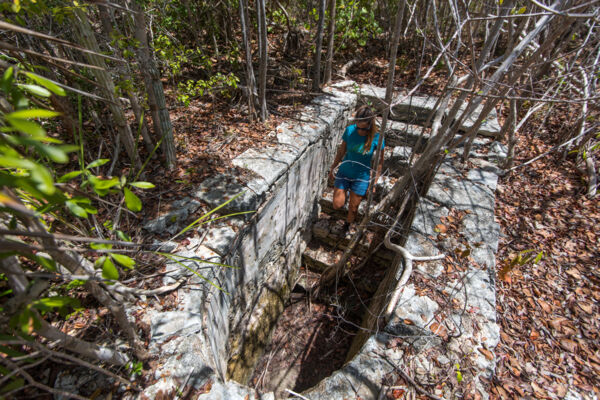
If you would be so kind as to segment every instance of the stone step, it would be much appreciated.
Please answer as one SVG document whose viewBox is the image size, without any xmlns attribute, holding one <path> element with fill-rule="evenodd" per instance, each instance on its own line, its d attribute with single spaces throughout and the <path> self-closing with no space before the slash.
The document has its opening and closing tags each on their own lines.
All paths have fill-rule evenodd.
<svg viewBox="0 0 600 400">
<path fill-rule="evenodd" d="M 340 220 L 329 218 L 320 218 L 313 226 L 313 237 L 321 243 L 330 247 L 330 251 L 345 250 L 350 241 L 351 237 L 342 231 L 342 224 Z M 370 246 L 376 235 L 375 232 L 367 231 L 363 236 L 356 248 L 354 254 L 360 257 L 364 257 L 368 255 Z M 393 257 L 393 253 L 384 248 L 380 248 L 374 255 L 374 262 L 389 262 Z"/>
<path fill-rule="evenodd" d="M 311 248 L 309 244 L 306 251 L 310 254 L 303 258 L 303 262 L 300 268 L 300 270 L 294 289 L 296 293 L 298 288 L 307 293 L 313 291 L 317 287 L 321 277 L 321 271 L 315 271 L 312 265 L 306 264 L 312 262 L 311 254 L 314 254 L 315 249 Z"/>
<path fill-rule="evenodd" d="M 340 259 L 344 251 L 340 249 L 335 250 L 317 239 L 313 239 L 307 246 L 303 254 L 303 265 L 310 271 L 315 272 L 320 274 L 333 265 Z"/>
<path fill-rule="evenodd" d="M 426 123 L 434 111 L 435 113 L 438 97 L 430 96 L 423 94 L 406 97 L 402 94 L 397 94 L 392 102 L 394 103 L 390 119 L 406 122 L 412 124 L 422 125 Z M 368 85 L 361 85 L 361 95 L 381 111 L 389 106 L 385 101 L 385 88 L 381 88 L 366 84 Z M 498 137 L 501 131 L 497 116 L 496 110 L 494 108 L 483 122 L 478 130 L 479 135 L 491 137 Z M 462 124 L 460 130 L 464 132 L 468 131 L 477 119 L 480 113 L 484 109 L 481 103 Z M 466 108 L 467 104 L 461 104 L 461 110 L 458 115 Z M 447 114 L 451 108 L 450 104 L 445 112 Z"/>
<path fill-rule="evenodd" d="M 389 121 L 386 130 L 386 146 L 401 146 L 413 148 L 418 144 L 417 151 L 420 152 L 424 149 L 430 137 L 430 129 L 419 125 L 415 125 L 403 122 L 395 121 Z"/>
<path fill-rule="evenodd" d="M 308 245 L 303 255 L 303 266 L 304 270 L 301 271 L 296 285 L 308 292 L 317 287 L 321 275 L 327 268 L 332 267 L 342 257 L 343 249 L 336 249 L 314 238 Z M 358 275 L 354 276 L 353 283 L 356 288 L 370 294 L 375 293 L 380 282 L 385 268 L 379 268 L 378 274 L 373 274 L 372 268 L 368 271 L 357 271 Z M 390 260 L 375 257 L 373 260 L 374 264 L 382 265 L 386 267 L 390 264 Z"/>
<path fill-rule="evenodd" d="M 384 163 L 383 167 L 384 173 L 386 170 L 388 174 L 395 177 L 401 176 L 407 166 L 408 166 L 411 154 L 412 154 L 412 148 L 407 146 L 395 146 L 385 151 L 384 156 Z"/>
</svg>

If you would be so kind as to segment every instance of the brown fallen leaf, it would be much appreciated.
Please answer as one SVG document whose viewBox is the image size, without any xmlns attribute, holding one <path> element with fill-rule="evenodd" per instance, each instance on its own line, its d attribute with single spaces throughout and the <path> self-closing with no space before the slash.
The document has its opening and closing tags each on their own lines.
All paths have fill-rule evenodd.
<svg viewBox="0 0 600 400">
<path fill-rule="evenodd" d="M 486 358 L 486 359 L 490 360 L 490 361 L 494 359 L 494 354 L 490 351 L 484 348 L 479 348 L 478 351 L 483 354 Z"/>
<path fill-rule="evenodd" d="M 550 321 L 550 325 L 553 326 L 551 327 L 557 331 L 559 331 L 561 330 L 561 326 L 563 323 L 568 321 L 566 318 L 562 317 L 558 317 Z"/>
<path fill-rule="evenodd" d="M 540 337 L 539 332 L 538 332 L 534 329 L 532 329 L 530 335 L 530 339 L 533 341 L 537 340 Z"/>
<path fill-rule="evenodd" d="M 542 300 L 538 300 L 538 303 L 541 307 L 543 311 L 547 313 L 551 313 L 552 312 L 552 308 L 550 304 Z"/>
<path fill-rule="evenodd" d="M 555 393 L 561 398 L 565 397 L 567 393 L 567 387 L 566 385 L 555 383 L 552 387 Z"/>
<path fill-rule="evenodd" d="M 434 231 L 440 233 L 446 233 L 448 229 L 446 225 L 440 224 L 439 224 L 435 226 Z"/>
<path fill-rule="evenodd" d="M 445 340 L 447 340 L 448 336 L 448 332 L 444 326 L 438 323 L 435 322 L 430 325 L 429 329 L 435 334 L 441 337 Z"/>
<path fill-rule="evenodd" d="M 564 349 L 566 351 L 573 353 L 575 352 L 577 348 L 577 344 L 575 341 L 568 339 L 561 339 L 560 342 L 560 347 Z"/>
<path fill-rule="evenodd" d="M 593 312 L 593 307 L 591 303 L 579 303 L 578 305 L 584 312 L 588 314 L 592 314 Z"/>
<path fill-rule="evenodd" d="M 567 269 L 566 274 L 578 280 L 581 279 L 581 275 L 578 269 L 576 268 L 572 268 L 568 270 Z"/>
</svg>

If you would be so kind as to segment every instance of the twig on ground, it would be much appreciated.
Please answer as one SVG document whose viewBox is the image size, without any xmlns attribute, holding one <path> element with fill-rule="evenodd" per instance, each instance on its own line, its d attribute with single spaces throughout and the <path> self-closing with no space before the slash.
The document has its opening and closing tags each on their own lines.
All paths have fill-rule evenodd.
<svg viewBox="0 0 600 400">
<path fill-rule="evenodd" d="M 286 388 L 285 391 L 303 400 L 311 400 L 306 397 L 291 390 Z"/>
<path fill-rule="evenodd" d="M 426 396 L 431 399 L 436 400 L 442 400 L 442 398 L 428 392 L 419 384 L 417 382 L 401 369 L 389 360 L 385 355 L 378 352 L 373 353 L 380 357 L 393 367 L 395 371 L 397 371 L 402 377 L 404 379 L 409 383 L 420 393 Z"/>
<path fill-rule="evenodd" d="M 28 381 L 30 385 L 48 392 L 54 394 L 76 399 L 81 400 L 87 400 L 87 398 L 82 396 L 71 393 L 61 390 L 52 388 L 48 386 L 38 382 L 30 375 L 23 369 L 16 364 L 5 358 L 0 360 L 0 361 L 9 367 L 10 369 L 18 371 L 18 373 Z"/>
</svg>

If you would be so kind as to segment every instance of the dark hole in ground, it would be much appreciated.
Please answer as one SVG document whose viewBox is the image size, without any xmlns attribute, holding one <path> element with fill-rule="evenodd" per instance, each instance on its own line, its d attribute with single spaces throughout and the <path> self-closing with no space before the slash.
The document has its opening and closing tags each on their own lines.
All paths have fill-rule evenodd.
<svg viewBox="0 0 600 400">
<path fill-rule="evenodd" d="M 304 291 L 304 287 L 296 286 L 284 311 L 273 330 L 272 338 L 263 355 L 259 360 L 254 373 L 250 380 L 250 385 L 262 392 L 275 392 L 276 398 L 287 397 L 286 389 L 301 392 L 314 386 L 323 379 L 342 367 L 346 359 L 353 340 L 359 328 L 364 313 L 372 295 L 359 288 L 355 281 L 345 277 L 337 286 L 331 289 L 326 300 L 316 300 Z M 306 270 L 302 268 L 301 273 L 307 276 L 304 282 L 311 281 L 307 286 L 319 279 L 320 275 Z"/>
</svg>

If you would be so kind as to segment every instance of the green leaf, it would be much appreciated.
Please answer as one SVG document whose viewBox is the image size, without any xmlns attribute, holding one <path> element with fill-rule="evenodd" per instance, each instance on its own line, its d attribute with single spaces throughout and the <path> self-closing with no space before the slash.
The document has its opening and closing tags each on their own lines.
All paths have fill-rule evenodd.
<svg viewBox="0 0 600 400">
<path fill-rule="evenodd" d="M 26 335 L 30 335 L 34 330 L 35 326 L 35 322 L 34 317 L 32 313 L 29 309 L 24 309 L 18 316 L 18 322 L 21 332 Z"/>
<path fill-rule="evenodd" d="M 53 93 L 59 96 L 66 96 L 65 90 L 53 82 L 46 78 L 40 76 L 36 74 L 29 72 L 24 72 L 26 75 L 40 85 L 44 87 Z"/>
<path fill-rule="evenodd" d="M 21 357 L 25 355 L 25 353 L 20 352 L 9 347 L 5 346 L 0 346 L 0 352 L 4 353 L 11 357 Z M 13 339 L 17 340 L 19 339 L 15 338 Z"/>
<path fill-rule="evenodd" d="M 2 83 L 4 91 L 8 92 L 9 91 L 9 87 L 12 82 L 14 78 L 14 67 L 10 66 L 4 73 L 2 79 Z"/>
<path fill-rule="evenodd" d="M 82 171 L 73 171 L 64 175 L 57 180 L 57 182 L 62 183 L 68 182 L 68 181 L 77 177 L 82 174 Z"/>
<path fill-rule="evenodd" d="M 142 207 L 142 203 L 140 199 L 130 190 L 127 188 L 123 188 L 124 192 L 126 205 L 128 209 L 132 211 L 137 212 L 141 211 Z"/>
<path fill-rule="evenodd" d="M 67 155 L 63 149 L 59 147 L 55 146 L 47 145 L 39 143 L 36 144 L 32 143 L 38 152 L 47 157 L 51 160 L 58 163 L 66 163 L 69 159 Z"/>
<path fill-rule="evenodd" d="M 74 307 L 78 307 L 80 304 L 77 299 L 66 296 L 54 296 L 52 297 L 42 298 L 32 303 L 36 306 L 41 306 L 49 308 L 60 308 L 70 306 Z"/>
<path fill-rule="evenodd" d="M 98 210 L 94 207 L 90 205 L 84 204 L 78 204 L 89 214 L 97 214 L 98 212 Z"/>
<path fill-rule="evenodd" d="M 8 155 L 0 155 L 0 165 L 6 168 L 17 168 L 30 169 L 34 168 L 36 164 L 30 160 L 14 156 Z"/>
<path fill-rule="evenodd" d="M 130 183 L 130 185 L 138 188 L 145 189 L 150 189 L 155 187 L 155 185 L 149 182 L 139 181 L 135 182 Z"/>
<path fill-rule="evenodd" d="M 456 370 L 456 374 L 458 382 L 459 383 L 461 383 L 463 379 L 462 373 L 461 373 L 459 364 L 457 362 L 455 365 Z"/>
<path fill-rule="evenodd" d="M 129 242 L 131 241 L 131 237 L 120 230 L 116 230 L 116 232 L 117 236 L 120 240 Z"/>
<path fill-rule="evenodd" d="M 542 259 L 543 255 L 543 251 L 540 251 L 537 255 L 533 262 L 533 264 L 536 264 Z"/>
<path fill-rule="evenodd" d="M 109 189 L 119 184 L 119 182 L 118 178 L 113 178 L 106 180 L 104 180 L 92 175 L 90 175 L 88 179 L 94 188 L 96 190 L 100 190 L 100 191 L 104 190 Z"/>
<path fill-rule="evenodd" d="M 118 263 L 124 267 L 130 269 L 134 266 L 135 266 L 135 261 L 131 258 L 125 255 L 113 253 L 109 255 Z"/>
<path fill-rule="evenodd" d="M 80 206 L 74 202 L 70 200 L 65 203 L 70 212 L 74 214 L 76 216 L 83 218 L 87 218 L 88 214 L 85 209 Z"/>
<path fill-rule="evenodd" d="M 5 116 L 7 118 L 27 119 L 34 118 L 51 118 L 60 115 L 60 113 L 55 111 L 44 109 L 28 109 L 24 110 L 21 110 L 10 113 Z"/>
<path fill-rule="evenodd" d="M 23 256 L 37 263 L 46 269 L 52 272 L 56 272 L 57 270 L 55 261 L 49 258 L 43 256 L 30 254 L 23 254 Z"/>
<path fill-rule="evenodd" d="M 11 118 L 7 116 L 6 119 L 14 129 L 9 130 L 16 130 L 31 136 L 35 138 L 41 138 L 46 137 L 46 131 L 42 126 L 35 122 L 22 119 L 15 118 Z M 8 131 L 6 128 L 2 130 Z"/>
<path fill-rule="evenodd" d="M 37 183 L 37 189 L 45 194 L 51 195 L 56 191 L 52 177 L 52 176 L 48 169 L 40 165 L 36 164 L 31 170 L 31 176 L 33 180 Z"/>
<path fill-rule="evenodd" d="M 51 92 L 44 88 L 36 85 L 26 84 L 18 84 L 17 86 L 22 89 L 31 93 L 37 96 L 46 98 L 51 96 Z"/>
<path fill-rule="evenodd" d="M 528 7 L 524 6 L 520 8 L 517 12 L 517 14 L 524 14 L 526 12 L 527 8 Z"/>
<path fill-rule="evenodd" d="M 102 275 L 104 279 L 114 280 L 118 280 L 119 276 L 118 270 L 116 268 L 114 264 L 111 260 L 110 258 L 106 257 L 102 267 Z"/>
<path fill-rule="evenodd" d="M 7 393 L 15 390 L 20 388 L 25 385 L 23 384 L 25 383 L 24 379 L 20 378 L 12 380 L 7 384 L 1 387 L 0 388 L 0 394 L 3 393 Z"/>
<path fill-rule="evenodd" d="M 94 249 L 95 250 L 110 250 L 114 247 L 113 246 L 112 244 L 102 243 L 90 243 L 90 248 Z"/>
<path fill-rule="evenodd" d="M 101 166 L 105 164 L 111 160 L 109 159 L 98 159 L 94 161 L 87 165 L 86 169 L 89 169 Z"/>
</svg>

